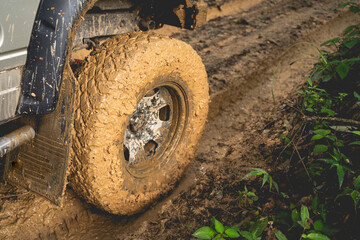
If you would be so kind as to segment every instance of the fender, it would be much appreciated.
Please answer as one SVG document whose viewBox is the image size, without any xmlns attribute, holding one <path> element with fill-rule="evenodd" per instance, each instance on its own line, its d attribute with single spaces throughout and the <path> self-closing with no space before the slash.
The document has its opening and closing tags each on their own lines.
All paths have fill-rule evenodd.
<svg viewBox="0 0 360 240">
<path fill-rule="evenodd" d="M 52 113 L 55 109 L 58 101 L 64 66 L 67 60 L 67 56 L 72 44 L 73 36 L 80 22 L 80 18 L 92 7 L 97 0 L 41 0 L 39 5 L 32 32 L 28 49 L 28 54 L 23 73 L 20 102 L 18 108 L 18 114 L 27 115 Z"/>
<path fill-rule="evenodd" d="M 34 23 L 29 45 L 27 58 L 22 76 L 21 95 L 17 111 L 18 114 L 25 115 L 41 115 L 53 112 L 56 108 L 58 102 L 64 67 L 68 58 L 68 54 L 71 50 L 72 44 L 79 26 L 83 19 L 86 12 L 93 7 L 98 0 L 41 0 Z M 206 16 L 206 4 L 201 0 L 176 0 L 172 1 L 164 0 L 153 1 L 147 0 L 137 0 L 133 2 L 146 9 L 139 15 L 144 15 L 145 19 L 149 16 L 154 16 L 159 23 L 165 23 L 183 28 L 193 29 L 205 22 Z"/>
</svg>

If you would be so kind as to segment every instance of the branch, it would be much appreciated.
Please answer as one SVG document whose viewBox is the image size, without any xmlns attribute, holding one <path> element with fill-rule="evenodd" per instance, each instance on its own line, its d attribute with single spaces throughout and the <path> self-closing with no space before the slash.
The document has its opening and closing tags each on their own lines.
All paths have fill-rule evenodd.
<svg viewBox="0 0 360 240">
<path fill-rule="evenodd" d="M 321 120 L 332 122 L 343 123 L 354 126 L 359 126 L 360 128 L 360 121 L 352 120 L 353 119 L 348 119 L 333 117 L 314 117 L 304 116 L 303 118 L 308 121 L 316 121 L 314 120 L 323 121 Z"/>
</svg>

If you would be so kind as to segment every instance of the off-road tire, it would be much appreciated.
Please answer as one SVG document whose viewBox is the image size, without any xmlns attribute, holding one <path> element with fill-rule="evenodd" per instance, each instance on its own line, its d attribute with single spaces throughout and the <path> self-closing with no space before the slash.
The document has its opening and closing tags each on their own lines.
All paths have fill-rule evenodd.
<svg viewBox="0 0 360 240">
<path fill-rule="evenodd" d="M 89 202 L 104 210 L 114 214 L 129 215 L 139 212 L 162 195 L 167 193 L 174 185 L 178 181 L 194 155 L 206 121 L 209 100 L 207 76 L 200 57 L 190 46 L 181 41 L 153 34 L 141 33 L 133 33 L 114 37 L 99 47 L 87 58 L 86 63 L 78 77 L 77 96 L 75 102 L 75 120 L 74 124 L 71 183 L 72 188 Z M 147 168 L 142 167 L 137 169 L 128 165 L 124 155 L 124 136 L 130 119 L 143 96 L 158 86 L 172 86 L 180 91 L 183 114 L 179 118 L 180 130 L 175 133 L 176 137 L 167 146 L 159 159 L 152 160 Z"/>
</svg>

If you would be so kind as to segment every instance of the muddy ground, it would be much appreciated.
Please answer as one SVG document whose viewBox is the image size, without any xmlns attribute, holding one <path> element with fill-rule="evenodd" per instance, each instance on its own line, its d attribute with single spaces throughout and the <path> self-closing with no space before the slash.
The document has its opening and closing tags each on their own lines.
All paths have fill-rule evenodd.
<svg viewBox="0 0 360 240">
<path fill-rule="evenodd" d="M 0 187 L 0 239 L 191 239 L 191 233 L 201 226 L 208 225 L 210 217 L 215 216 L 219 219 L 226 219 L 229 225 L 239 222 L 243 218 L 236 211 L 237 192 L 243 186 L 240 180 L 250 167 L 261 167 L 272 171 L 272 165 L 268 164 L 269 149 L 278 142 L 277 134 L 286 129 L 288 121 L 282 113 L 283 107 L 294 95 L 296 90 L 304 83 L 306 75 L 314 62 L 314 50 L 306 44 L 293 44 L 305 41 L 319 45 L 326 40 L 339 35 L 346 26 L 359 22 L 358 16 L 344 10 L 335 12 L 331 10 L 344 1 L 332 0 L 269 0 L 257 1 L 240 0 L 235 2 L 228 2 L 220 7 L 223 11 L 213 10 L 210 14 L 211 18 L 206 25 L 193 32 L 187 31 L 176 31 L 169 27 L 159 31 L 187 42 L 193 46 L 202 58 L 207 69 L 210 85 L 211 103 L 208 123 L 195 158 L 175 190 L 143 213 L 129 217 L 112 216 L 85 203 L 68 187 L 66 194 L 64 206 L 60 208 L 51 204 L 47 200 L 1 182 Z M 279 66 L 273 82 L 274 71 Z M 274 93 L 274 100 L 272 96 L 272 88 Z"/>
</svg>

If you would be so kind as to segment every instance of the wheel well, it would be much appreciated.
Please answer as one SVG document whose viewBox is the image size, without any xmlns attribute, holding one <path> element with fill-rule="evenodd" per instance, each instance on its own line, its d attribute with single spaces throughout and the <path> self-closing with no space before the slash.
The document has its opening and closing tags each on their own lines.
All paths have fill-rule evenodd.
<svg viewBox="0 0 360 240">
<path fill-rule="evenodd" d="M 98 0 L 42 0 L 39 6 L 35 20 L 28 49 L 28 54 L 23 74 L 21 96 L 17 112 L 22 115 L 41 114 L 48 114 L 55 110 L 59 96 L 63 70 L 66 62 L 69 57 L 68 54 L 72 49 L 85 47 L 98 38 L 106 38 L 113 35 L 135 31 L 138 29 L 145 30 L 161 27 L 164 23 L 180 27 L 192 29 L 206 18 L 206 8 L 201 0 Z"/>
</svg>

